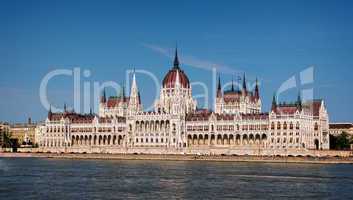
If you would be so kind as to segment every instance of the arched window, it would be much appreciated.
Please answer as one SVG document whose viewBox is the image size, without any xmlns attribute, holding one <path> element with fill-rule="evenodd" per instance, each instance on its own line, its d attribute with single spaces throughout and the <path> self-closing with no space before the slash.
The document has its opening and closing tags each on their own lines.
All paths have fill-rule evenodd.
<svg viewBox="0 0 353 200">
<path fill-rule="evenodd" d="M 278 130 L 281 129 L 281 125 L 279 121 L 277 124 L 277 128 Z"/>
<path fill-rule="evenodd" d="M 290 130 L 293 130 L 293 123 L 291 121 L 290 126 Z"/>
<path fill-rule="evenodd" d="M 318 129 L 318 123 L 315 123 L 314 128 L 315 131 L 319 130 Z"/>
</svg>

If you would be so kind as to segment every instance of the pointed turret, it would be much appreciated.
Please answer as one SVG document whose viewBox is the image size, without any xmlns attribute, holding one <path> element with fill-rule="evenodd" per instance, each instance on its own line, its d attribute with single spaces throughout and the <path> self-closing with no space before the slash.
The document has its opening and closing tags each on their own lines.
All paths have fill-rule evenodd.
<svg viewBox="0 0 353 200">
<path fill-rule="evenodd" d="M 124 103 L 126 99 L 125 96 L 125 84 L 122 84 L 122 99 Z"/>
<path fill-rule="evenodd" d="M 299 91 L 298 95 L 296 105 L 297 103 L 297 108 L 300 112 L 302 109 L 302 101 L 301 96 Z"/>
<path fill-rule="evenodd" d="M 51 104 L 48 112 L 48 119 L 50 120 L 52 116 L 52 113 Z"/>
<path fill-rule="evenodd" d="M 217 92 L 217 97 L 221 97 L 222 96 L 221 85 L 220 74 L 218 77 Z"/>
<path fill-rule="evenodd" d="M 132 76 L 132 83 L 130 91 L 130 98 L 137 98 L 138 96 L 138 89 L 136 80 L 136 76 L 135 69 Z"/>
<path fill-rule="evenodd" d="M 244 72 L 243 79 L 243 85 L 242 85 L 244 93 L 245 92 L 247 92 L 247 88 L 246 83 L 245 73 Z"/>
<path fill-rule="evenodd" d="M 178 55 L 177 46 L 175 50 L 175 55 L 174 59 L 173 68 L 178 69 L 179 69 L 179 62 Z"/>
<path fill-rule="evenodd" d="M 259 91 L 258 83 L 258 79 L 256 77 L 256 83 L 254 91 L 254 95 L 258 100 L 260 98 Z"/>
<path fill-rule="evenodd" d="M 140 92 L 138 92 L 138 104 L 141 104 L 141 99 Z"/>
<path fill-rule="evenodd" d="M 141 110 L 141 104 L 140 95 L 137 84 L 136 79 L 136 75 L 135 70 L 134 70 L 132 78 L 132 83 L 130 91 L 129 105 L 129 109 L 132 115 L 133 114 Z"/>
<path fill-rule="evenodd" d="M 103 90 L 103 95 L 101 97 L 101 103 L 106 103 L 107 100 L 106 97 L 105 87 Z"/>
<path fill-rule="evenodd" d="M 277 108 L 276 95 L 275 93 L 273 96 L 272 103 L 271 111 L 272 109 L 272 111 L 276 111 Z"/>
<path fill-rule="evenodd" d="M 232 93 L 234 90 L 234 89 L 233 76 L 232 78 L 231 89 Z"/>
</svg>

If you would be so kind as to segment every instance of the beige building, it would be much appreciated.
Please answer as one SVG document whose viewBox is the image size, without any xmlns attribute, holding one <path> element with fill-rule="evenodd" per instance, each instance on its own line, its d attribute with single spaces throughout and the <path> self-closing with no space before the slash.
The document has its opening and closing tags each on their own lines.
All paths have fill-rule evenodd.
<svg viewBox="0 0 353 200">
<path fill-rule="evenodd" d="M 221 80 L 218 81 L 216 100 L 214 105 L 215 111 L 197 108 L 197 102 L 192 95 L 192 87 L 186 74 L 180 67 L 178 57 L 176 52 L 173 65 L 163 79 L 159 97 L 155 102 L 155 110 L 147 112 L 143 110 L 135 74 L 133 74 L 132 83 L 129 96 L 125 96 L 125 91 L 118 97 L 106 97 L 104 92 L 100 102 L 98 115 L 92 113 L 86 114 L 80 114 L 64 109 L 64 112 L 54 113 L 49 109 L 48 116 L 43 125 L 37 127 L 38 143 L 42 151 L 55 152 L 120 153 L 184 154 L 271 155 L 302 155 L 309 150 L 329 150 L 329 140 L 328 127 L 329 117 L 323 100 L 317 100 L 302 102 L 299 94 L 295 104 L 277 104 L 276 99 L 273 99 L 272 108 L 269 112 L 262 112 L 261 107 L 262 106 L 258 84 L 253 91 L 248 90 L 244 75 L 242 89 L 235 89 L 233 85 L 229 90 L 222 91 Z"/>
<path fill-rule="evenodd" d="M 353 123 L 330 123 L 329 125 L 329 129 L 330 135 L 337 136 L 341 134 L 342 132 L 346 132 L 348 135 L 353 136 Z"/>
<path fill-rule="evenodd" d="M 19 145 L 26 144 L 34 144 L 35 142 L 35 134 L 36 124 L 32 123 L 30 119 L 29 119 L 28 123 L 21 123 L 11 124 L 10 127 L 10 133 L 11 139 L 15 139 L 17 140 Z"/>
<path fill-rule="evenodd" d="M 0 122 L 0 146 L 1 148 L 4 144 L 5 140 L 5 135 L 9 135 L 10 129 L 10 127 L 8 123 L 4 122 Z"/>
</svg>

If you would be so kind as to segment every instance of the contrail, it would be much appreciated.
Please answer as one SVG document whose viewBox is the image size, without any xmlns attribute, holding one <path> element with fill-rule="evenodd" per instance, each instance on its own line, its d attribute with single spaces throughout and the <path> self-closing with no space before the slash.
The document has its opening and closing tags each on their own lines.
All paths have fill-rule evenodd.
<svg viewBox="0 0 353 200">
<path fill-rule="evenodd" d="M 202 60 L 193 56 L 185 55 L 183 55 L 181 60 L 181 64 L 182 63 L 189 66 L 198 68 L 206 70 L 213 70 L 215 67 L 219 72 L 235 74 L 241 74 L 245 72 L 240 70 L 235 70 L 229 66 L 220 64 L 205 60 Z M 144 43 L 142 45 L 147 48 L 159 53 L 164 56 L 165 56 L 169 58 L 173 58 L 173 54 L 171 48 L 164 48 L 156 45 Z"/>
</svg>

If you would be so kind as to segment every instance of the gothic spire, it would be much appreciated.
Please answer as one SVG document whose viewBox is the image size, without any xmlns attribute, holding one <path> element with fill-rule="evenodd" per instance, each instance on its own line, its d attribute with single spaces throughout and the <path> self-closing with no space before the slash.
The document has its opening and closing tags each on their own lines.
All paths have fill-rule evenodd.
<svg viewBox="0 0 353 200">
<path fill-rule="evenodd" d="M 274 93 L 272 101 L 272 105 L 271 110 L 274 111 L 275 111 L 277 107 L 276 94 L 277 93 Z"/>
<path fill-rule="evenodd" d="M 299 91 L 298 95 L 297 100 L 296 104 L 297 102 L 297 107 L 300 111 L 302 108 L 302 101 L 301 96 Z"/>
<path fill-rule="evenodd" d="M 101 98 L 101 103 L 106 103 L 106 95 L 105 88 L 103 88 L 103 94 Z"/>
<path fill-rule="evenodd" d="M 122 97 L 124 103 L 125 101 L 125 85 L 123 82 L 122 87 Z"/>
<path fill-rule="evenodd" d="M 258 84 L 258 80 L 256 77 L 256 79 L 255 92 L 254 90 L 255 96 L 258 100 L 259 98 L 259 89 Z"/>
<path fill-rule="evenodd" d="M 136 80 L 136 77 L 135 68 L 132 76 L 132 82 L 130 90 L 130 97 L 133 98 L 137 97 L 138 95 L 138 88 Z"/>
<path fill-rule="evenodd" d="M 178 69 L 179 69 L 179 64 L 178 53 L 177 46 L 175 50 L 175 55 L 174 59 L 173 68 Z"/>
<path fill-rule="evenodd" d="M 231 87 L 231 91 L 234 91 L 234 86 L 233 79 L 233 75 L 232 77 L 232 82 Z"/>
<path fill-rule="evenodd" d="M 48 118 L 51 119 L 52 114 L 51 103 L 50 106 L 48 113 Z"/>
<path fill-rule="evenodd" d="M 244 72 L 243 79 L 243 89 L 246 93 L 247 89 L 246 82 L 245 74 Z"/>
<path fill-rule="evenodd" d="M 221 88 L 221 84 L 220 75 L 218 75 L 218 79 L 217 92 L 217 97 L 221 97 L 222 95 Z"/>
<path fill-rule="evenodd" d="M 141 104 L 141 100 L 140 93 L 138 90 L 138 104 Z"/>
<path fill-rule="evenodd" d="M 67 107 L 65 102 L 64 104 L 64 112 L 68 111 L 67 110 Z"/>
</svg>

